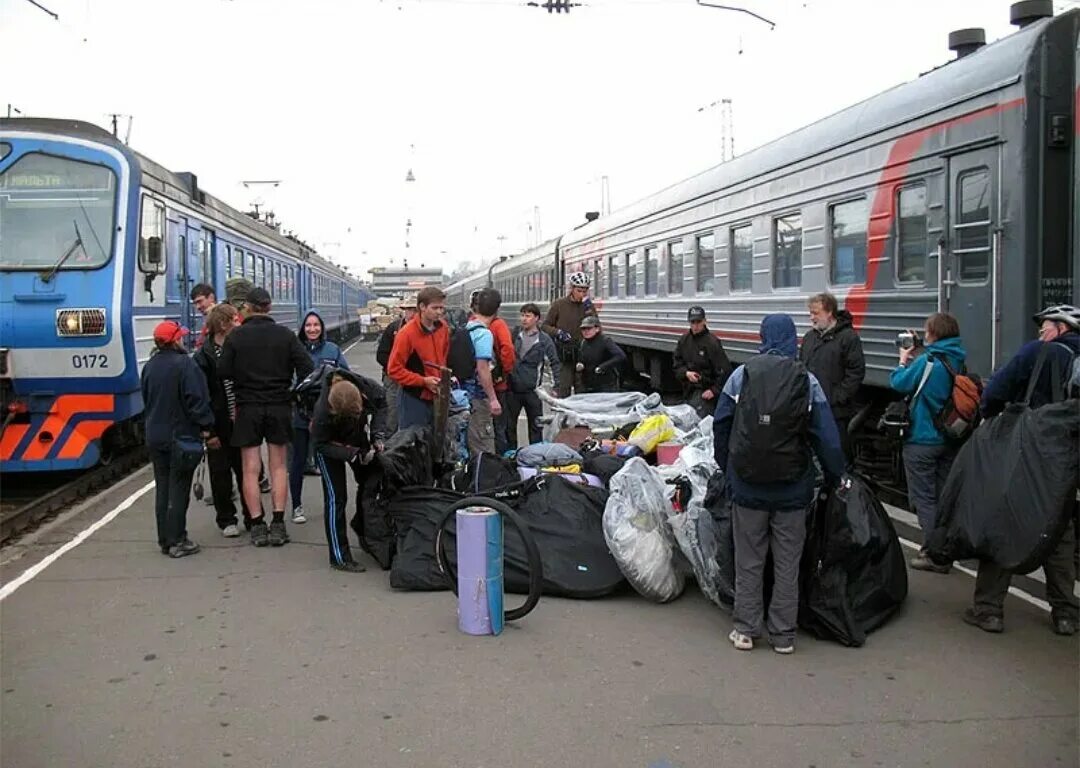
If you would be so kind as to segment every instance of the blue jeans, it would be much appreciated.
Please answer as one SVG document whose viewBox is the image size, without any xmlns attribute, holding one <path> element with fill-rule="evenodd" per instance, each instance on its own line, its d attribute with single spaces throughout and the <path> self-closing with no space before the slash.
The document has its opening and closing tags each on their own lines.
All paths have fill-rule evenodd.
<svg viewBox="0 0 1080 768">
<path fill-rule="evenodd" d="M 187 538 L 186 521 L 191 487 L 194 473 L 202 457 L 182 451 L 174 445 L 168 448 L 150 448 L 154 472 L 155 486 L 155 512 L 159 547 L 165 550 Z"/>
<path fill-rule="evenodd" d="M 402 390 L 399 397 L 398 406 L 398 429 L 402 430 L 411 427 L 433 427 L 433 403 L 422 399 L 408 392 Z"/>
<path fill-rule="evenodd" d="M 903 458 L 908 492 L 909 504 L 917 517 L 924 536 L 928 536 L 936 526 L 938 514 L 938 502 L 956 454 L 956 449 L 948 445 L 923 445 L 907 443 L 903 448 Z"/>
</svg>

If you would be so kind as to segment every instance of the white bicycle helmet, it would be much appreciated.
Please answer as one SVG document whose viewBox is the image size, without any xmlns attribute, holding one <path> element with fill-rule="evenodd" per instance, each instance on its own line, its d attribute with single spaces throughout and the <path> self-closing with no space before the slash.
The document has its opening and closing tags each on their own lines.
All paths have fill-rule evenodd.
<svg viewBox="0 0 1080 768">
<path fill-rule="evenodd" d="M 579 271 L 571 274 L 568 279 L 568 284 L 573 288 L 590 288 L 590 278 L 585 272 Z"/>
<path fill-rule="evenodd" d="M 1040 325 L 1047 320 L 1057 322 L 1061 322 L 1069 326 L 1074 330 L 1080 332 L 1080 309 L 1071 305 L 1055 305 L 1045 309 L 1033 316 L 1034 321 Z"/>
</svg>

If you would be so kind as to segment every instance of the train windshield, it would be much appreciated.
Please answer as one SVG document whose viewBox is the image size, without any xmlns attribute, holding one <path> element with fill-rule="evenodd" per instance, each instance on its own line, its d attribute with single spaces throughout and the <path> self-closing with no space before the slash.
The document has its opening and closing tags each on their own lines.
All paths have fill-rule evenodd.
<svg viewBox="0 0 1080 768">
<path fill-rule="evenodd" d="M 98 267 L 109 261 L 114 237 L 116 210 L 116 174 L 110 169 L 101 165 L 39 153 L 27 153 L 0 174 L 0 270 L 48 270 L 59 264 L 59 269 L 85 269 Z"/>
</svg>

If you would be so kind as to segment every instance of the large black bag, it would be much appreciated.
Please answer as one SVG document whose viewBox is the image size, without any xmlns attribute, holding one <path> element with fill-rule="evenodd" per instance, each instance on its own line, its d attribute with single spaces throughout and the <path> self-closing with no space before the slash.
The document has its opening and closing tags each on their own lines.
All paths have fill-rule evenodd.
<svg viewBox="0 0 1080 768">
<path fill-rule="evenodd" d="M 749 483 L 793 482 L 805 476 L 810 458 L 807 442 L 810 414 L 810 384 L 805 366 L 799 361 L 779 355 L 763 354 L 752 358 L 743 366 L 743 381 L 735 411 L 730 447 L 730 458 L 735 472 L 742 481 Z"/>
<path fill-rule="evenodd" d="M 717 471 L 710 477 L 704 504 L 713 521 L 717 543 L 715 559 L 719 568 L 719 577 L 716 584 L 719 599 L 722 605 L 729 607 L 733 606 L 735 591 L 735 571 L 732 511 L 732 502 L 726 490 L 726 479 L 723 471 Z"/>
<path fill-rule="evenodd" d="M 1059 540 L 1071 518 L 1077 485 L 1080 460 L 1080 401 L 1075 398 L 1032 409 L 1023 404 L 1009 405 L 1002 413 L 982 423 L 957 455 L 940 498 L 938 524 L 927 540 L 929 555 L 938 563 L 971 558 L 988 559 L 1006 570 L 1023 574 L 1039 567 Z"/>
<path fill-rule="evenodd" d="M 603 489 L 573 484 L 556 475 L 529 480 L 520 498 L 507 501 L 527 523 L 540 551 L 544 574 L 542 592 L 546 595 L 576 598 L 592 598 L 611 594 L 625 585 L 624 577 L 607 549 L 602 530 L 602 514 L 609 494 Z M 394 521 L 397 531 L 397 552 L 390 574 L 390 587 L 409 590 L 442 590 L 448 587 L 434 557 L 434 541 L 436 524 L 448 507 L 462 498 L 462 494 L 444 489 L 411 488 L 403 490 L 383 505 L 386 512 Z M 529 585 L 527 553 L 521 539 L 509 528 L 504 539 L 504 588 L 507 593 L 527 594 Z M 448 560 L 456 566 L 456 546 L 453 524 L 449 524 L 444 539 Z"/>
<path fill-rule="evenodd" d="M 808 520 L 808 533 L 800 568 L 799 627 L 820 638 L 834 640 L 846 646 L 862 646 L 869 633 L 883 624 L 899 609 L 906 598 L 908 589 L 906 564 L 903 551 L 892 521 L 869 485 L 857 476 L 852 476 L 850 487 L 843 492 L 835 490 L 820 497 Z"/>
<path fill-rule="evenodd" d="M 491 453 L 483 452 L 472 457 L 464 467 L 448 473 L 440 478 L 439 485 L 444 488 L 474 495 L 483 495 L 487 492 L 521 484 L 521 479 L 516 463 Z"/>
</svg>

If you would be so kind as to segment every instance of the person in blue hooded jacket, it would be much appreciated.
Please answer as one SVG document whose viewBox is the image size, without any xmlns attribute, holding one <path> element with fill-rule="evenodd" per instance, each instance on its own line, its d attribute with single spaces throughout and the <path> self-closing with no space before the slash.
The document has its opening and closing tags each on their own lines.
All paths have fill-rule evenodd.
<svg viewBox="0 0 1080 768">
<path fill-rule="evenodd" d="M 302 505 L 302 494 L 303 478 L 306 473 L 318 474 L 309 452 L 311 446 L 309 422 L 294 409 L 294 435 L 289 480 L 292 503 L 292 522 L 298 524 L 306 523 L 306 518 Z M 313 365 L 317 368 L 325 362 L 331 362 L 342 369 L 351 370 L 341 348 L 333 342 L 326 339 L 325 325 L 320 315 L 312 309 L 305 316 L 303 324 L 297 334 L 299 339 L 311 357 Z"/>
<path fill-rule="evenodd" d="M 730 375 L 721 393 L 714 416 L 714 452 L 716 463 L 726 471 L 728 491 L 734 501 L 732 512 L 735 553 L 736 590 L 733 614 L 734 628 L 729 637 L 736 649 L 751 650 L 754 638 L 761 636 L 764 622 L 774 651 L 784 654 L 793 653 L 798 607 L 798 571 L 806 534 L 806 517 L 814 497 L 816 476 L 811 449 L 821 462 L 827 488 L 838 484 L 846 467 L 835 420 L 820 382 L 797 359 L 797 336 L 794 322 L 787 314 L 768 315 L 762 320 L 760 353 Z M 774 583 L 767 621 L 763 622 L 764 606 L 763 583 L 765 562 L 770 549 L 773 557 Z"/>
<path fill-rule="evenodd" d="M 949 313 L 934 313 L 928 317 L 924 325 L 924 346 L 919 345 L 899 350 L 899 366 L 890 374 L 890 386 L 894 391 L 909 396 L 910 427 L 903 449 L 903 458 L 910 505 L 925 536 L 934 530 L 938 514 L 938 502 L 957 451 L 935 425 L 935 418 L 952 394 L 953 380 L 944 362 L 948 362 L 954 371 L 960 371 L 966 358 L 957 319 Z M 933 563 L 924 549 L 908 562 L 913 569 L 947 574 L 952 566 Z"/>
</svg>

